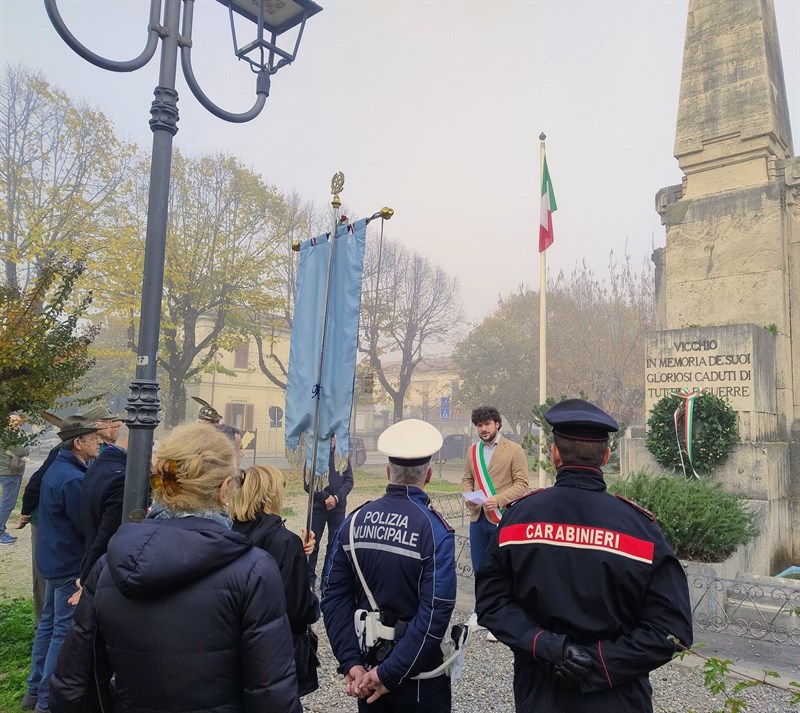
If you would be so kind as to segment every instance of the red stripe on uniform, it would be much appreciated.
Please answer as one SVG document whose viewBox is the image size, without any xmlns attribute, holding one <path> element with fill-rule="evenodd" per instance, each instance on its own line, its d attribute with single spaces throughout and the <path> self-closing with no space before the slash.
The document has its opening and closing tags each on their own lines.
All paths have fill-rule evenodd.
<svg viewBox="0 0 800 713">
<path fill-rule="evenodd" d="M 543 630 L 539 630 L 534 637 L 532 644 L 532 653 L 534 660 L 538 660 L 536 654 L 536 648 L 537 640 L 542 633 L 543 633 Z"/>
<path fill-rule="evenodd" d="M 654 543 L 606 528 L 562 523 L 534 522 L 509 525 L 502 528 L 499 537 L 499 546 L 537 544 L 569 547 L 577 549 L 592 549 L 611 553 L 652 564 L 654 551 Z"/>
<path fill-rule="evenodd" d="M 602 646 L 600 641 L 598 641 L 598 651 L 600 660 L 602 664 L 606 679 L 609 685 L 609 687 L 613 687 L 613 683 L 607 668 L 602 651 Z"/>
</svg>

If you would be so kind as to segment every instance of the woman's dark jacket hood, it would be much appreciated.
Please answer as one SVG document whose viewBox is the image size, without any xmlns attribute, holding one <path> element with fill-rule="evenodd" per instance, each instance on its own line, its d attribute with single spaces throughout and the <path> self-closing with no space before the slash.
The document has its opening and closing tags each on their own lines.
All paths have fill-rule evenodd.
<svg viewBox="0 0 800 713">
<path fill-rule="evenodd" d="M 138 524 L 123 524 L 108 544 L 107 564 L 114 583 L 123 595 L 132 599 L 144 599 L 184 588 L 233 562 L 253 547 L 252 542 L 243 536 L 199 516 L 176 519 L 146 520 Z"/>
</svg>

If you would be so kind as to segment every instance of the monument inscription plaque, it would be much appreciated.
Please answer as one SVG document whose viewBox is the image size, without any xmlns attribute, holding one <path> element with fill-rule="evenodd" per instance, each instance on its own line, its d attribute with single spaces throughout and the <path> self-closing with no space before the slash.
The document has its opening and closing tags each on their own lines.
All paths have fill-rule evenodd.
<svg viewBox="0 0 800 713">
<path fill-rule="evenodd" d="M 687 388 L 703 388 L 728 401 L 739 414 L 741 427 L 747 432 L 758 423 L 772 431 L 771 416 L 777 412 L 774 337 L 766 330 L 751 324 L 669 330 L 651 333 L 647 337 L 645 377 L 646 407 L 648 414 L 656 402 L 676 389 Z"/>
</svg>

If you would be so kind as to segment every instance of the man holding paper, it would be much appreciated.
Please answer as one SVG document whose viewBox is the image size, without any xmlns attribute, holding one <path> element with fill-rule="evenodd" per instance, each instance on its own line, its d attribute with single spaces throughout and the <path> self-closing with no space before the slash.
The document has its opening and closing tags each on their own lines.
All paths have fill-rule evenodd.
<svg viewBox="0 0 800 713">
<path fill-rule="evenodd" d="M 501 416 L 495 407 L 481 406 L 472 410 L 471 419 L 476 428 L 480 440 L 468 450 L 462 482 L 462 493 L 470 513 L 470 550 L 473 570 L 477 571 L 481 564 L 485 553 L 496 532 L 504 508 L 507 503 L 526 494 L 529 486 L 529 473 L 526 455 L 520 445 L 503 437 L 500 431 L 502 423 Z"/>
</svg>

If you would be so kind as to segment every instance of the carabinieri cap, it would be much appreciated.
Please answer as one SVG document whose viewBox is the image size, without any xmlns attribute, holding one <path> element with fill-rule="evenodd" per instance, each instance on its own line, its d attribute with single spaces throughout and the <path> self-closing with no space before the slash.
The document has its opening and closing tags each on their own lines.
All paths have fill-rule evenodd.
<svg viewBox="0 0 800 713">
<path fill-rule="evenodd" d="M 608 439 L 609 433 L 618 431 L 618 425 L 615 419 L 601 409 L 589 402 L 581 399 L 568 399 L 554 405 L 544 414 L 544 418 L 552 427 L 553 433 L 568 439 L 590 441 L 604 441 Z"/>
<path fill-rule="evenodd" d="M 406 467 L 412 467 L 428 463 L 436 452 L 440 450 L 443 440 L 441 433 L 433 425 L 418 419 L 407 419 L 394 424 L 385 430 L 379 437 L 377 443 L 377 450 L 386 455 L 391 463 Z"/>
</svg>

